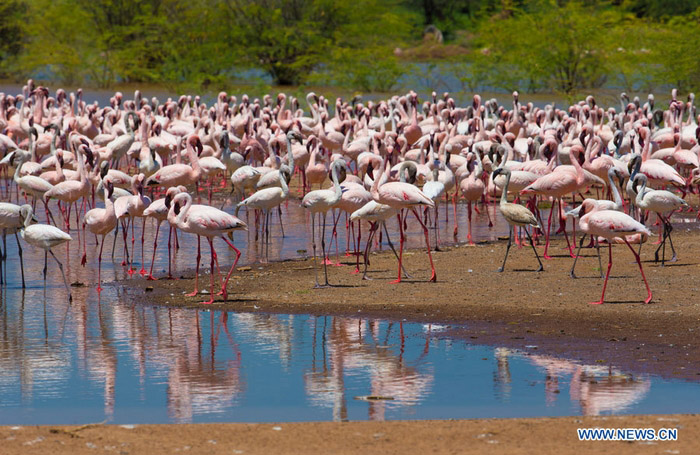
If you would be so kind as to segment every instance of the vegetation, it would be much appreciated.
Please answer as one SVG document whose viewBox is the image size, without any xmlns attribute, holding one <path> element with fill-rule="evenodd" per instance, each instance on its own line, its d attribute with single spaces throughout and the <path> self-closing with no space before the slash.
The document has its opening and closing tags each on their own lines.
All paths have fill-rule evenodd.
<svg viewBox="0 0 700 455">
<path fill-rule="evenodd" d="M 347 3 L 330 0 L 0 0 L 0 75 L 21 80 L 29 76 L 73 85 L 82 84 L 107 87 L 119 82 L 151 82 L 173 87 L 188 85 L 215 91 L 239 83 L 263 85 L 319 85 L 343 87 L 361 91 L 389 91 L 416 82 L 429 88 L 454 87 L 454 80 L 466 91 L 487 90 L 555 91 L 571 95 L 603 86 L 632 90 L 650 90 L 670 84 L 684 90 L 700 89 L 700 61 L 694 57 L 700 47 L 700 0 L 355 0 Z"/>
</svg>

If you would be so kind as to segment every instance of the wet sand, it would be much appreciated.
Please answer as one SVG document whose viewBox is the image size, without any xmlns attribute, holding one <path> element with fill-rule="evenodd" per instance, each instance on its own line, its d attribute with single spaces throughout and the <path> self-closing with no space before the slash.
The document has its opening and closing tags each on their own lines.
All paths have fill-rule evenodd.
<svg viewBox="0 0 700 455">
<path fill-rule="evenodd" d="M 652 261 L 654 245 L 646 244 L 641 252 L 646 275 L 654 295 L 652 304 L 643 304 L 646 292 L 632 253 L 624 246 L 613 246 L 613 267 L 604 305 L 589 305 L 600 297 L 602 285 L 594 249 L 584 249 L 577 267 L 578 280 L 568 277 L 572 260 L 566 253 L 564 239 L 555 239 L 552 251 L 556 258 L 544 262 L 545 272 L 534 272 L 537 264 L 531 249 L 513 247 L 504 273 L 497 273 L 505 250 L 505 241 L 447 248 L 433 253 L 438 277 L 437 283 L 428 283 L 430 272 L 426 250 L 410 250 L 404 257 L 407 270 L 415 277 L 398 284 L 389 283 L 396 277 L 396 261 L 391 251 L 371 255 L 370 281 L 363 281 L 353 272 L 352 257 L 342 258 L 343 267 L 329 266 L 330 288 L 314 289 L 313 261 L 302 259 L 237 268 L 230 280 L 228 304 L 220 297 L 208 308 L 249 312 L 304 313 L 319 315 L 348 315 L 466 326 L 449 335 L 463 337 L 476 344 L 493 344 L 526 350 L 531 349 L 588 363 L 612 365 L 631 371 L 696 381 L 700 379 L 700 350 L 697 346 L 697 335 L 700 330 L 700 286 L 697 281 L 700 253 L 696 234 L 679 227 L 674 232 L 674 243 L 679 253 L 679 261 L 662 267 Z M 181 279 L 152 282 L 134 279 L 120 283 L 127 298 L 136 303 L 201 308 L 208 295 L 187 298 L 184 293 L 193 290 L 192 272 Z M 202 274 L 199 286 L 209 287 L 209 276 Z M 607 251 L 602 251 L 605 269 Z"/>
<path fill-rule="evenodd" d="M 661 416 L 625 416 L 463 420 L 451 421 L 419 421 L 320 423 L 159 425 L 118 426 L 112 425 L 22 427 L 0 427 L 0 437 L 3 441 L 2 453 L 9 455 L 58 453 L 87 454 L 103 453 L 132 454 L 188 453 L 195 454 L 337 454 L 368 453 L 379 454 L 402 453 L 467 454 L 596 454 L 600 453 L 633 454 L 660 454 L 697 453 L 700 415 L 665 415 Z M 576 428 L 678 428 L 678 441 L 579 441 Z"/>
</svg>

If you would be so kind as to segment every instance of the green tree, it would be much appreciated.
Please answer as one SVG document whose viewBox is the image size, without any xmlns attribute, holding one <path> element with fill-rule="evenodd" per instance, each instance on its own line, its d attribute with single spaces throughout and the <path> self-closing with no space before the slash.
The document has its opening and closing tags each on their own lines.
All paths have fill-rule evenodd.
<svg viewBox="0 0 700 455">
<path fill-rule="evenodd" d="M 11 59 L 21 52 L 24 29 L 22 25 L 26 20 L 28 8 L 27 4 L 20 0 L 5 0 L 0 3 L 0 65 L 5 66 L 8 59 Z"/>
</svg>

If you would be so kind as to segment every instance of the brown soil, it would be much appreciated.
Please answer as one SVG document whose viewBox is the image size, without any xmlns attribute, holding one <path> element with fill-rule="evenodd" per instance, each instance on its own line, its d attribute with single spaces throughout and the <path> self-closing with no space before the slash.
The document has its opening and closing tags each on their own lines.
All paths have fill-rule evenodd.
<svg viewBox="0 0 700 455">
<path fill-rule="evenodd" d="M 655 297 L 650 305 L 642 304 L 646 292 L 633 256 L 624 245 L 613 247 L 614 263 L 604 306 L 587 303 L 599 299 L 602 286 L 594 249 L 585 250 L 577 266 L 579 279 L 568 277 L 572 259 L 565 255 L 564 242 L 556 238 L 552 251 L 559 255 L 545 264 L 545 272 L 535 273 L 537 264 L 530 248 L 513 247 L 504 273 L 496 273 L 505 252 L 505 242 L 453 247 L 433 254 L 438 276 L 438 283 L 426 282 L 430 272 L 425 251 L 410 251 L 404 257 L 407 270 L 416 278 L 397 284 L 390 284 L 396 275 L 396 261 L 390 251 L 371 255 L 371 281 L 362 281 L 348 261 L 344 267 L 329 267 L 330 288 L 314 289 L 313 260 L 296 260 L 238 268 L 229 282 L 229 301 L 225 304 L 221 298 L 208 308 L 249 312 L 330 314 L 467 325 L 459 334 L 474 343 L 522 348 L 536 344 L 538 351 L 590 363 L 609 364 L 635 372 L 645 372 L 697 381 L 700 377 L 700 351 L 697 347 L 697 335 L 700 330 L 700 291 L 697 283 L 700 249 L 695 233 L 678 228 L 674 232 L 674 243 L 679 254 L 678 262 L 663 267 L 650 261 L 655 245 L 645 245 L 642 254 L 646 274 Z M 121 283 L 128 298 L 139 303 L 202 308 L 203 295 L 193 299 L 182 295 L 193 288 L 192 272 L 188 279 L 162 280 L 155 283 L 136 279 Z M 200 283 L 208 287 L 209 277 L 202 274 Z M 608 251 L 603 251 L 603 268 Z"/>
<path fill-rule="evenodd" d="M 340 454 L 363 453 L 381 454 L 400 453 L 473 454 L 596 454 L 600 453 L 637 454 L 697 453 L 700 428 L 700 417 L 696 415 L 674 415 L 670 416 L 636 416 L 461 420 L 457 421 L 407 421 L 385 422 L 247 424 L 141 425 L 133 427 L 95 425 L 79 427 L 0 427 L 0 437 L 3 441 L 2 453 L 7 455 L 56 453 L 85 454 L 105 453 L 132 454 L 186 453 L 193 454 L 306 454 L 325 453 Z M 576 428 L 678 428 L 678 441 L 656 441 L 615 442 L 609 441 L 579 442 Z"/>
</svg>

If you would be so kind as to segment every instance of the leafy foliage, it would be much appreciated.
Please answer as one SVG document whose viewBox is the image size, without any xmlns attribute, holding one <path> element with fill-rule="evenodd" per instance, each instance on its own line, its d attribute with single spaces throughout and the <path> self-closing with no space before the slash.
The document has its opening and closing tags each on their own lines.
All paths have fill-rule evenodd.
<svg viewBox="0 0 700 455">
<path fill-rule="evenodd" d="M 235 83 L 263 86 L 320 84 L 366 91 L 387 91 L 399 88 L 403 81 L 419 81 L 436 87 L 455 80 L 465 91 L 488 90 L 557 91 L 570 95 L 606 84 L 628 90 L 650 90 L 670 83 L 683 90 L 700 89 L 700 60 L 694 58 L 700 45 L 700 0 L 356 0 L 348 3 L 331 0 L 0 0 L 0 73 L 21 79 L 28 76 L 59 81 L 68 85 L 86 84 L 107 87 L 119 82 L 153 82 L 172 87 L 197 87 L 217 91 Z M 436 26 L 438 32 L 423 37 L 428 25 Z"/>
</svg>

